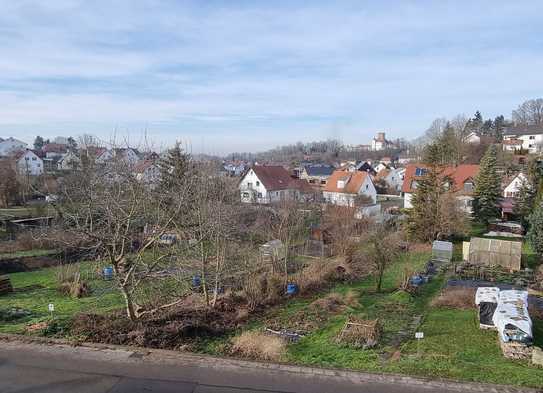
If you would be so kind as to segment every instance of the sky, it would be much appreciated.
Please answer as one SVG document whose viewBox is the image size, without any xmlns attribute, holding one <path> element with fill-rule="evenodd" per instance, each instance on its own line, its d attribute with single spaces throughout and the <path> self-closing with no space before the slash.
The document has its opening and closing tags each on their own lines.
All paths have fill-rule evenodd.
<svg viewBox="0 0 543 393">
<path fill-rule="evenodd" d="M 145 143 L 159 149 L 180 140 L 197 153 L 220 154 L 237 151 L 262 151 L 281 144 L 336 138 L 347 144 L 367 144 L 377 131 L 386 131 L 387 137 L 412 139 L 422 134 L 435 117 L 470 116 L 479 109 L 485 118 L 503 114 L 507 117 L 524 100 L 543 96 L 543 2 L 539 1 L 277 1 L 59 0 L 40 1 L 0 0 L 0 137 L 13 136 L 31 143 L 37 134 L 47 137 L 93 134 L 105 141 L 138 145 Z"/>
</svg>

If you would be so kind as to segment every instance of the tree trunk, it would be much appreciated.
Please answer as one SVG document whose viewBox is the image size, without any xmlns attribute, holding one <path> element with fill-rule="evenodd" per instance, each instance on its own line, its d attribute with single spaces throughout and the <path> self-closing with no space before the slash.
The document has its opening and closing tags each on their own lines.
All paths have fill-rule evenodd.
<svg viewBox="0 0 543 393">
<path fill-rule="evenodd" d="M 136 313 L 135 306 L 132 296 L 126 289 L 125 287 L 121 287 L 121 291 L 124 298 L 128 317 L 129 317 L 131 321 L 134 321 L 138 319 L 138 317 Z"/>
</svg>

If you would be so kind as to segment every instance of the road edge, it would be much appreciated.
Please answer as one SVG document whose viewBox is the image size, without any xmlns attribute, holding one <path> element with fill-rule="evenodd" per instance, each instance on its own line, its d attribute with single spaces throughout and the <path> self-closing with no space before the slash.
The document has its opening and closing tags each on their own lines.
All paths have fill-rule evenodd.
<svg viewBox="0 0 543 393">
<path fill-rule="evenodd" d="M 434 379 L 429 378 L 390 373 L 375 373 L 346 369 L 327 368 L 314 366 L 305 366 L 283 363 L 276 363 L 248 360 L 231 357 L 222 357 L 178 351 L 98 343 L 73 341 L 62 339 L 0 333 L 0 342 L 18 342 L 26 344 L 49 345 L 68 347 L 80 347 L 98 350 L 115 350 L 129 352 L 131 358 L 138 361 L 165 362 L 169 364 L 182 363 L 198 364 L 202 367 L 228 369 L 252 369 L 276 371 L 315 376 L 333 377 L 345 379 L 355 383 L 372 383 L 403 384 L 425 388 L 444 388 L 461 392 L 523 393 L 542 393 L 543 389 L 526 388 L 513 386 L 470 382 L 438 378 Z"/>
</svg>

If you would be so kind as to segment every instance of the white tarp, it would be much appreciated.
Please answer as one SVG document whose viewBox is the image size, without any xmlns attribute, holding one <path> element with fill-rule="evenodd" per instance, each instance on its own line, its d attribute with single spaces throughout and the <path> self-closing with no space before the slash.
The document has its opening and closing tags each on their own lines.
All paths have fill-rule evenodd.
<svg viewBox="0 0 543 393">
<path fill-rule="evenodd" d="M 528 295 L 527 291 L 511 290 L 500 291 L 498 305 L 492 318 L 494 324 L 498 329 L 499 334 L 503 342 L 507 342 L 512 339 L 506 332 L 506 326 L 511 325 L 516 328 L 515 339 L 520 340 L 524 334 L 531 339 L 533 338 L 532 331 L 532 322 L 528 313 Z"/>
<path fill-rule="evenodd" d="M 498 303 L 500 292 L 499 288 L 495 287 L 478 287 L 476 293 L 475 300 L 475 304 L 478 305 L 482 302 Z"/>
</svg>

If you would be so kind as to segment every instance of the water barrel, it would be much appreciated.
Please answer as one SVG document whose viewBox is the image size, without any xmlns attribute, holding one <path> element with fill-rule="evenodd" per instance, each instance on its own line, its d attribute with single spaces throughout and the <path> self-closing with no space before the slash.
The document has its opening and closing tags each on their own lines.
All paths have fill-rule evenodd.
<svg viewBox="0 0 543 393">
<path fill-rule="evenodd" d="M 200 276 L 196 275 L 192 277 L 192 286 L 197 288 L 200 287 L 201 283 L 201 279 Z"/>
<path fill-rule="evenodd" d="M 103 270 L 103 276 L 105 280 L 111 280 L 113 277 L 113 268 L 109 266 L 110 267 L 105 267 Z"/>
<path fill-rule="evenodd" d="M 287 286 L 287 295 L 293 295 L 297 293 L 298 291 L 298 285 L 294 283 L 288 283 Z"/>
</svg>

